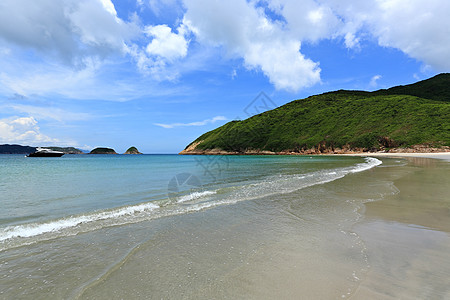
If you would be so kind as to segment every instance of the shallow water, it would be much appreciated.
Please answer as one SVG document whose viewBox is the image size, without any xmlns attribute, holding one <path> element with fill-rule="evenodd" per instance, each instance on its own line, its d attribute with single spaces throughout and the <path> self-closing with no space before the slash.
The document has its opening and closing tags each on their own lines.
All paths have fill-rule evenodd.
<svg viewBox="0 0 450 300">
<path fill-rule="evenodd" d="M 16 155 L 1 155 L 0 160 L 0 177 L 2 181 L 0 188 L 0 250 L 62 236 L 72 235 L 111 226 L 126 224 L 173 215 L 183 214 L 208 208 L 266 196 L 273 194 L 288 193 L 312 185 L 334 180 L 352 172 L 364 170 L 378 164 L 379 160 L 355 158 L 338 159 L 330 157 L 247 157 L 152 155 L 133 156 L 83 155 L 69 155 L 59 159 L 51 158 L 27 158 Z"/>
<path fill-rule="evenodd" d="M 148 298 L 153 299 L 211 299 L 244 298 L 248 299 L 299 298 L 331 299 L 353 297 L 364 299 L 362 291 L 372 290 L 372 276 L 375 272 L 374 261 L 379 252 L 370 242 L 371 232 L 358 226 L 372 222 L 363 215 L 365 202 L 381 203 L 399 194 L 396 182 L 424 168 L 402 159 L 383 159 L 383 164 L 373 159 L 332 157 L 217 157 L 228 160 L 219 172 L 211 167 L 206 169 L 199 163 L 210 164 L 211 157 L 148 156 L 132 157 L 74 157 L 58 162 L 71 173 L 59 172 L 45 189 L 35 184 L 37 199 L 51 199 L 34 205 L 43 212 L 40 217 L 33 217 L 33 209 L 24 209 L 20 221 L 2 220 L 9 228 L 3 226 L 3 234 L 38 227 L 42 232 L 28 237 L 13 236 L 3 241 L 3 249 L 0 253 L 0 297 L 34 299 L 122 299 Z M 68 186 L 75 177 L 78 181 L 74 185 L 79 187 L 76 195 L 71 188 L 61 190 L 70 195 L 55 199 L 47 195 L 54 193 L 47 188 L 65 182 Z M 173 178 L 180 180 L 194 178 L 199 180 L 175 190 L 171 184 Z M 69 226 L 42 233 L 43 224 L 58 224 L 69 219 Z M 433 228 L 444 244 L 448 242 L 448 234 Z M 99 178 L 114 182 L 109 188 L 106 183 L 86 184 Z M 441 255 L 447 249 L 440 244 L 432 250 Z M 159 163 L 168 167 L 160 171 L 148 166 Z M 85 194 L 97 200 L 85 205 Z M 57 209 L 45 211 L 46 202 Z M 25 161 L 26 164 L 41 164 L 37 161 Z M 9 198 L 6 202 L 12 208 L 14 202 Z M 191 177 L 175 176 L 187 172 Z M 385 222 L 379 217 L 374 215 L 374 220 Z M 441 295 L 445 289 L 439 281 Z M 95 175 L 97 168 L 103 176 Z M 51 175 L 53 165 L 46 174 Z M 84 183 L 88 189 L 83 192 Z"/>
</svg>

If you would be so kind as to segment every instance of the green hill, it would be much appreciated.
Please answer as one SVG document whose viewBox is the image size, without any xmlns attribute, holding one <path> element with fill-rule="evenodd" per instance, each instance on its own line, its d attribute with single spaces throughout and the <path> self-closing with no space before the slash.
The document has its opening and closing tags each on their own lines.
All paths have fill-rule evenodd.
<svg viewBox="0 0 450 300">
<path fill-rule="evenodd" d="M 444 73 L 436 76 L 432 78 L 418 82 L 414 84 L 407 85 L 394 87 L 387 90 L 381 90 L 374 93 L 381 95 L 383 94 L 410 95 L 415 96 L 427 99 L 450 102 L 450 73 Z"/>
<path fill-rule="evenodd" d="M 186 147 L 182 154 L 210 154 L 226 152 L 239 153 L 260 153 L 260 151 L 314 153 L 322 152 L 329 153 L 353 151 L 383 150 L 393 148 L 421 147 L 425 148 L 450 146 L 450 74 L 440 74 L 430 79 L 413 84 L 374 92 L 354 91 L 342 91 L 331 92 L 291 102 L 278 108 L 252 117 L 242 121 L 233 121 L 203 135 Z"/>
<path fill-rule="evenodd" d="M 82 153 L 84 152 L 79 149 L 72 147 L 63 147 L 49 146 L 51 147 L 46 147 L 44 148 L 50 149 L 56 151 L 60 151 L 65 153 L 66 154 L 84 154 Z"/>
</svg>

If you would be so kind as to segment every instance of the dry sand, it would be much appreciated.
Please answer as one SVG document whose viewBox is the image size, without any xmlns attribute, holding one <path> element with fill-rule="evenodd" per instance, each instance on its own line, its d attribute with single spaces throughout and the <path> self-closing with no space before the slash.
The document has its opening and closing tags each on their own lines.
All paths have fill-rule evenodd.
<svg viewBox="0 0 450 300">
<path fill-rule="evenodd" d="M 441 159 L 450 161 L 450 152 L 437 152 L 435 153 L 371 153 L 349 154 L 343 154 L 341 155 L 352 156 L 362 156 L 381 157 L 402 157 L 409 158 L 407 157 L 426 158 Z"/>
</svg>

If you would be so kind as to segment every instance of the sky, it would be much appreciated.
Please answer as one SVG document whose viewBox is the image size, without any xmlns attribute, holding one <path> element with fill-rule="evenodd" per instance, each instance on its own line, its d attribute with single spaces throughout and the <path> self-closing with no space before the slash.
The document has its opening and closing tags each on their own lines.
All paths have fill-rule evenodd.
<svg viewBox="0 0 450 300">
<path fill-rule="evenodd" d="M 200 135 L 235 119 L 244 119 L 256 113 L 316 94 L 340 89 L 373 90 L 416 82 L 450 70 L 450 1 L 444 0 L 196 0 L 1 0 L 0 5 L 0 143 L 40 146 L 72 146 L 87 150 L 97 147 L 110 147 L 122 153 L 130 146 L 135 146 L 143 153 L 178 153 Z"/>
</svg>

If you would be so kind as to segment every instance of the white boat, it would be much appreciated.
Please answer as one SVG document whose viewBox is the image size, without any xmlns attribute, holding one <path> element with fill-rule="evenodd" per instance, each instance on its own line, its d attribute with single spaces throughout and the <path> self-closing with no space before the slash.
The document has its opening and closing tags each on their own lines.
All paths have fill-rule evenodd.
<svg viewBox="0 0 450 300">
<path fill-rule="evenodd" d="M 38 147 L 36 150 L 36 152 L 30 154 L 26 157 L 60 157 L 64 155 L 65 154 L 64 152 L 56 151 L 50 149 Z"/>
</svg>

